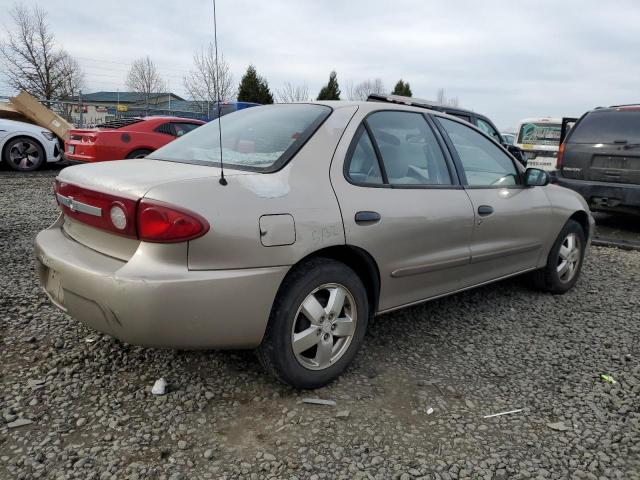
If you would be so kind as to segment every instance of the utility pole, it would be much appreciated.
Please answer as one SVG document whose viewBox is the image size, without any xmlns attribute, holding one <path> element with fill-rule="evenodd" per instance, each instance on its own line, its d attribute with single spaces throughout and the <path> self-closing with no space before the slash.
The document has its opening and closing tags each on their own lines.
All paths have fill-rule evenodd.
<svg viewBox="0 0 640 480">
<path fill-rule="evenodd" d="M 80 89 L 79 94 L 79 128 L 83 128 L 83 111 L 82 96 L 82 92 Z"/>
</svg>

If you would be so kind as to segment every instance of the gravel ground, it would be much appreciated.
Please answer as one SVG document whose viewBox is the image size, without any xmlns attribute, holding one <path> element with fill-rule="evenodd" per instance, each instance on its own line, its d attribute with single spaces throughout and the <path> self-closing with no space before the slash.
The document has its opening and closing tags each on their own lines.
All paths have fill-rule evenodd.
<svg viewBox="0 0 640 480">
<path fill-rule="evenodd" d="M 640 252 L 594 247 L 577 288 L 562 297 L 532 292 L 522 280 L 504 282 L 377 318 L 353 367 L 334 384 L 312 392 L 296 391 L 277 383 L 262 372 L 251 352 L 185 352 L 139 348 L 94 333 L 52 307 L 38 288 L 32 258 L 33 236 L 56 218 L 50 186 L 55 170 L 29 175 L 0 172 L 0 337 L 0 478 L 165 479 L 226 478 L 384 479 L 529 478 L 640 479 Z M 150 388 L 159 376 L 168 379 L 170 391 L 166 396 L 151 396 Z M 336 400 L 336 406 L 302 404 L 305 396 Z M 522 412 L 485 419 L 485 415 L 522 408 Z M 615 384 L 602 380 L 601 374 L 612 375 Z"/>
</svg>

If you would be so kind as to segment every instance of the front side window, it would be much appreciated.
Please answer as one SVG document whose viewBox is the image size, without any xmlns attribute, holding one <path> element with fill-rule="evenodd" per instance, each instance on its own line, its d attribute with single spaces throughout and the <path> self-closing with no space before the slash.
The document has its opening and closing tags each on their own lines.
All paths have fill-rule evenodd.
<svg viewBox="0 0 640 480">
<path fill-rule="evenodd" d="M 490 140 L 471 128 L 458 122 L 439 117 L 437 118 L 449 137 L 461 161 L 468 185 L 481 187 L 512 186 L 517 185 L 519 177 L 518 172 L 511 158 Z"/>
<path fill-rule="evenodd" d="M 498 143 L 502 143 L 502 138 L 500 135 L 492 125 L 480 118 L 477 118 L 477 125 L 479 129 L 491 137 L 495 139 Z"/>
<path fill-rule="evenodd" d="M 389 184 L 394 185 L 448 185 L 452 183 L 446 161 L 436 137 L 422 114 L 406 112 L 385 111 L 375 113 L 369 116 L 366 121 L 370 128 L 380 153 L 383 165 Z"/>
<path fill-rule="evenodd" d="M 199 124 L 190 123 L 184 122 L 174 122 L 172 125 L 175 132 L 175 136 L 180 137 L 190 132 L 200 126 Z"/>
<path fill-rule="evenodd" d="M 329 115 L 332 111 L 330 107 L 312 104 L 280 104 L 248 108 L 225 115 L 194 130 L 191 134 L 183 136 L 145 157 L 150 159 L 220 166 L 220 132 L 218 125 L 221 124 L 222 141 L 222 159 L 225 165 L 256 171 L 270 171 L 277 168 L 291 157 Z"/>
</svg>

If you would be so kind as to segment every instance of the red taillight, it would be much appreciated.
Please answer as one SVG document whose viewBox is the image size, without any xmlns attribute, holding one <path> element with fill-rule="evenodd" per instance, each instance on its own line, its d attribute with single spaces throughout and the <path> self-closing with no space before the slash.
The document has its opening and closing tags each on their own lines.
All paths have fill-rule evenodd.
<svg viewBox="0 0 640 480">
<path fill-rule="evenodd" d="M 564 142 L 560 144 L 557 156 L 556 167 L 557 171 L 561 169 L 565 146 Z"/>
<path fill-rule="evenodd" d="M 84 143 L 93 143 L 96 141 L 96 137 L 92 135 L 86 135 L 81 137 L 81 141 Z"/>
<path fill-rule="evenodd" d="M 166 203 L 144 199 L 138 200 L 124 198 L 91 190 L 56 180 L 55 185 L 56 200 L 65 215 L 83 223 L 121 235 L 149 242 L 162 243 L 173 243 L 191 240 L 204 235 L 210 228 L 208 222 L 198 214 L 175 207 Z"/>
<path fill-rule="evenodd" d="M 137 201 L 86 189 L 81 187 L 56 180 L 55 185 L 56 200 L 63 212 L 68 216 L 83 223 L 115 233 L 119 235 L 136 238 L 137 234 L 135 221 Z"/>
<path fill-rule="evenodd" d="M 161 243 L 169 243 L 180 242 L 195 239 L 205 234 L 209 229 L 209 224 L 205 219 L 192 212 L 185 211 L 164 203 L 142 199 L 139 204 L 137 217 L 138 235 L 141 241 Z"/>
</svg>

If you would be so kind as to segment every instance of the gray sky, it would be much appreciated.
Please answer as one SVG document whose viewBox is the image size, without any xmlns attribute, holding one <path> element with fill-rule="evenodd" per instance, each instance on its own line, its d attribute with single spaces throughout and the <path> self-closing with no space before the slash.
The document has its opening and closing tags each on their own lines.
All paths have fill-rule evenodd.
<svg viewBox="0 0 640 480">
<path fill-rule="evenodd" d="M 307 85 L 314 98 L 331 70 L 336 69 L 343 91 L 348 80 L 356 84 L 368 78 L 380 77 L 389 91 L 400 77 L 410 82 L 414 96 L 435 99 L 438 88 L 445 88 L 448 97 L 459 97 L 460 105 L 488 115 L 501 128 L 513 127 L 523 117 L 579 115 L 596 106 L 640 101 L 640 2 L 633 0 L 604 2 L 600 0 L 553 1 L 537 0 L 533 2 L 450 0 L 337 1 L 331 0 L 217 0 L 219 48 L 223 51 L 237 82 L 250 62 L 266 77 L 272 90 L 280 88 L 285 81 Z M 193 51 L 213 40 L 211 0 L 155 1 L 142 0 L 130 1 L 26 0 L 26 5 L 37 3 L 49 12 L 49 21 L 59 43 L 80 62 L 85 71 L 89 91 L 125 89 L 124 80 L 131 60 L 149 54 L 174 92 L 184 94 L 182 75 L 191 67 Z M 0 0 L 0 23 L 5 23 L 13 0 Z M 0 94 L 7 88 L 0 83 Z"/>
</svg>

